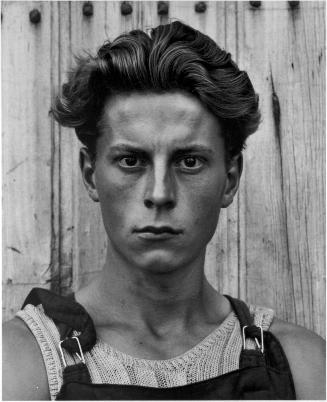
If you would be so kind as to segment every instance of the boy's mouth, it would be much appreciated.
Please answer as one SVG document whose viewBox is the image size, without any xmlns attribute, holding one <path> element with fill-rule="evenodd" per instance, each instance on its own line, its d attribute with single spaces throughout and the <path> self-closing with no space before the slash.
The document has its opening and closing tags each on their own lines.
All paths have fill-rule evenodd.
<svg viewBox="0 0 327 402">
<path fill-rule="evenodd" d="M 155 235 L 168 234 L 177 235 L 182 233 L 182 230 L 173 228 L 170 226 L 147 226 L 137 229 L 135 229 L 135 232 L 140 233 L 150 233 Z"/>
</svg>

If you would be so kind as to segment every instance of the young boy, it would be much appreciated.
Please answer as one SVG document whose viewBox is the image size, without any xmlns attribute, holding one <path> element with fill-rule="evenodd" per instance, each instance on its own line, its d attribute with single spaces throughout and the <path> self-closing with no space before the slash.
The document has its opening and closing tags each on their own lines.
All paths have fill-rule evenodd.
<svg viewBox="0 0 327 402">
<path fill-rule="evenodd" d="M 154 28 L 149 36 L 141 31 L 133 31 L 103 45 L 95 57 L 81 58 L 53 107 L 54 118 L 63 125 L 73 127 L 84 146 L 80 153 L 80 167 L 87 192 L 93 201 L 99 202 L 108 239 L 107 257 L 103 269 L 95 280 L 75 293 L 75 300 L 60 297 L 43 290 L 33 290 L 18 315 L 4 327 L 3 398 L 16 400 L 65 399 L 324 399 L 324 341 L 309 330 L 273 318 L 273 310 L 251 306 L 250 310 L 245 304 L 217 293 L 204 277 L 205 248 L 216 230 L 220 209 L 228 207 L 237 191 L 242 170 L 242 151 L 246 138 L 256 130 L 259 122 L 258 98 L 246 73 L 240 70 L 227 54 L 205 35 L 179 22 Z"/>
</svg>

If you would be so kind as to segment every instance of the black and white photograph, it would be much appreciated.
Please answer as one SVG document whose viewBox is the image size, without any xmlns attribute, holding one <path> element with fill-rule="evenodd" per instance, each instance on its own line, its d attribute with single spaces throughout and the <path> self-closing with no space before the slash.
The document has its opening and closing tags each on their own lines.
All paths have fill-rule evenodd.
<svg viewBox="0 0 327 402">
<path fill-rule="evenodd" d="M 2 400 L 326 400 L 326 1 L 8 1 L 1 1 L 2 188 Z"/>
</svg>

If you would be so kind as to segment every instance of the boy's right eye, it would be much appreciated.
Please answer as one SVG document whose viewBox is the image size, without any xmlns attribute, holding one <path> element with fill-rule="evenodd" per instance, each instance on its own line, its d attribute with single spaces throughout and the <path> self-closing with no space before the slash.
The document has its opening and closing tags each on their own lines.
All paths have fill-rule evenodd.
<svg viewBox="0 0 327 402">
<path fill-rule="evenodd" d="M 136 156 L 132 156 L 132 155 L 130 156 L 125 156 L 120 158 L 118 162 L 121 167 L 126 168 L 133 168 L 140 167 L 144 166 L 145 162 L 145 161 Z"/>
</svg>

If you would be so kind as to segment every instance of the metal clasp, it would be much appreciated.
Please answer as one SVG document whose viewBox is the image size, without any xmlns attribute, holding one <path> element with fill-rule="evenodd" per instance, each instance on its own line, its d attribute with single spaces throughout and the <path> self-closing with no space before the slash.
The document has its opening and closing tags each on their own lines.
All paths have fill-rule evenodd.
<svg viewBox="0 0 327 402">
<path fill-rule="evenodd" d="M 75 353 L 80 360 L 85 364 L 85 361 L 81 346 L 78 337 L 74 336 L 69 339 L 75 339 L 78 345 L 80 353 L 75 352 Z M 63 340 L 59 342 L 59 348 L 61 356 L 64 366 L 65 367 L 67 367 L 67 365 L 61 345 L 64 340 Z"/>
<path fill-rule="evenodd" d="M 261 336 L 261 345 L 256 337 L 254 337 L 254 339 L 258 348 L 260 349 L 263 354 L 264 352 L 264 348 L 263 335 L 263 331 L 262 326 L 257 326 L 260 328 Z M 245 350 L 245 329 L 249 326 L 244 326 L 242 329 L 243 347 Z"/>
</svg>

